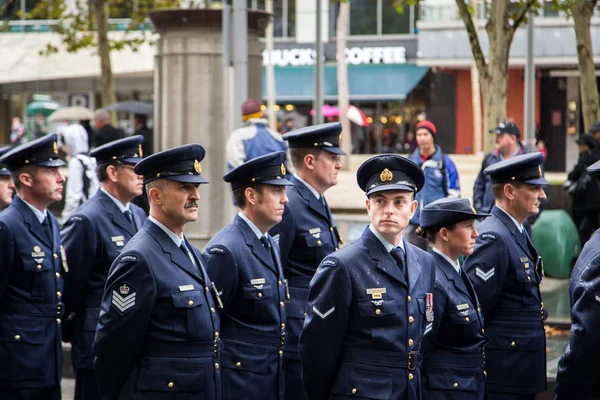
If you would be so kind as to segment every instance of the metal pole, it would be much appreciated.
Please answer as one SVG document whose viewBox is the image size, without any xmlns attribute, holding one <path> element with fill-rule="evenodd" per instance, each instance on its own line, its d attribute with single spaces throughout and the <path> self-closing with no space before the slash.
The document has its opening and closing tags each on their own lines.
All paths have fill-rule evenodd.
<svg viewBox="0 0 600 400">
<path fill-rule="evenodd" d="M 231 46 L 231 6 L 224 2 L 222 10 L 222 40 L 224 81 L 223 86 L 224 93 L 223 100 L 223 110 L 224 112 L 223 117 L 225 122 L 224 127 L 226 132 L 231 132 L 234 128 L 234 126 L 239 126 L 238 124 L 234 125 L 233 116 L 239 114 L 231 112 L 233 102 L 232 81 Z"/>
<path fill-rule="evenodd" d="M 247 34 L 248 30 L 247 25 L 247 0 L 233 0 L 232 26 L 233 32 L 232 48 L 233 50 L 231 55 L 232 59 L 234 72 L 233 85 L 233 101 L 231 113 L 235 128 L 242 125 L 241 114 L 241 105 L 248 97 L 248 57 Z"/>
<path fill-rule="evenodd" d="M 535 85 L 536 81 L 535 76 L 534 51 L 534 14 L 530 12 L 528 17 L 527 32 L 526 57 L 525 76 L 525 109 L 524 132 L 527 145 L 533 146 L 533 139 L 535 139 Z"/>
<path fill-rule="evenodd" d="M 313 106 L 315 113 L 314 124 L 319 124 L 323 123 L 322 106 L 323 108 L 323 56 L 322 35 L 321 6 L 322 0 L 316 0 L 316 33 L 315 46 L 316 52 L 315 75 L 315 96 Z"/>
<path fill-rule="evenodd" d="M 265 34 L 266 44 L 266 51 L 268 55 L 268 62 L 266 66 L 266 76 L 267 98 L 267 110 L 268 124 L 271 129 L 277 130 L 277 124 L 276 113 L 274 107 L 276 103 L 275 88 L 275 78 L 274 67 L 272 61 L 273 46 L 274 21 L 272 17 L 267 26 Z M 266 0 L 265 5 L 265 11 L 273 14 L 273 0 Z"/>
</svg>

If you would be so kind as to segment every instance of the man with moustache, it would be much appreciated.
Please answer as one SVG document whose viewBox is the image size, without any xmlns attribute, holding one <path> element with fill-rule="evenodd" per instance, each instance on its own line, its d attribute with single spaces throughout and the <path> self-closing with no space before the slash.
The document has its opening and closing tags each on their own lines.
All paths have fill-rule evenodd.
<svg viewBox="0 0 600 400">
<path fill-rule="evenodd" d="M 537 393 L 546 391 L 546 353 L 544 323 L 547 313 L 544 309 L 539 287 L 543 275 L 541 259 L 523 225 L 527 218 L 538 213 L 540 204 L 546 197 L 541 185 L 549 184 L 542 176 L 541 164 L 543 160 L 543 154 L 538 152 L 516 156 L 487 167 L 484 173 L 490 176 L 495 200 L 490 216 L 478 226 L 479 234 L 475 250 L 467 259 L 463 267 L 474 286 L 483 311 L 486 324 L 485 329 L 489 341 L 486 347 L 486 373 L 490 400 L 533 400 Z"/>
<path fill-rule="evenodd" d="M 184 225 L 197 220 L 199 203 L 198 185 L 207 182 L 200 174 L 205 151 L 199 144 L 189 144 L 153 154 L 139 162 L 134 168 L 134 174 L 143 175 L 150 204 L 150 214 L 142 228 L 125 246 L 111 267 L 105 289 L 93 349 L 95 357 L 94 367 L 100 394 L 103 399 L 220 399 L 220 360 L 219 317 L 215 310 L 221 305 L 217 291 L 206 273 L 200 252 L 190 244 L 183 233 Z"/>
<path fill-rule="evenodd" d="M 72 362 L 75 375 L 75 400 L 100 399 L 94 374 L 92 347 L 100 310 L 100 306 L 109 269 L 125 245 L 141 228 L 146 217 L 143 209 L 129 202 L 135 197 L 141 195 L 143 184 L 142 176 L 135 174 L 132 169 L 142 158 L 142 146 L 144 138 L 138 135 L 108 143 L 95 149 L 89 156 L 95 157 L 98 164 L 97 173 L 101 186 L 97 193 L 81 206 L 76 211 L 63 225 L 61 233 L 62 242 L 69 262 L 69 271 L 65 275 L 63 300 L 65 305 L 66 320 L 63 324 L 63 341 L 72 343 L 71 352 Z"/>
<path fill-rule="evenodd" d="M 221 358 L 222 376 L 222 398 L 232 400 L 246 398 L 266 400 L 284 400 L 283 351 L 286 335 L 286 322 L 284 277 L 277 246 L 268 233 L 269 229 L 281 220 L 287 200 L 285 187 L 292 184 L 285 177 L 285 152 L 275 152 L 250 160 L 226 174 L 224 180 L 230 183 L 236 203 L 240 209 L 233 222 L 215 235 L 204 251 L 208 273 L 219 290 L 224 307 L 221 313 L 221 336 L 224 346 Z"/>
<path fill-rule="evenodd" d="M 294 184 L 286 190 L 290 202 L 285 207 L 282 221 L 271 229 L 270 233 L 279 244 L 286 283 L 289 287 L 290 302 L 286 308 L 288 321 L 284 354 L 285 362 L 286 400 L 306 399 L 302 383 L 300 362 L 298 352 L 298 339 L 304 322 L 309 283 L 322 259 L 339 248 L 341 239 L 332 217 L 331 212 L 323 195 L 325 191 L 336 184 L 341 166 L 339 157 L 346 154 L 339 148 L 342 128 L 340 123 L 329 123 L 302 128 L 288 133 L 282 137 L 289 142 L 291 159 L 296 172 L 290 180 Z"/>
<path fill-rule="evenodd" d="M 421 398 L 420 365 L 422 360 L 421 349 L 423 338 L 431 332 L 433 319 L 435 268 L 434 257 L 402 239 L 402 233 L 418 207 L 413 195 L 424 186 L 424 174 L 420 167 L 403 156 L 387 154 L 373 157 L 363 163 L 357 172 L 357 182 L 366 195 L 366 206 L 372 224 L 364 230 L 361 238 L 323 259 L 309 287 L 307 315 L 299 341 L 299 350 L 302 366 L 304 387 L 309 400 L 358 397 L 397 400 L 416 400 Z"/>
<path fill-rule="evenodd" d="M 10 206 L 0 214 L 0 307 L 0 398 L 4 400 L 57 400 L 61 398 L 62 356 L 61 338 L 63 275 L 67 268 L 66 263 L 61 251 L 58 220 L 46 209 L 53 203 L 61 200 L 65 179 L 57 168 L 66 164 L 58 158 L 57 135 L 51 134 L 15 148 L 0 157 L 0 164 L 5 164 L 10 171 L 18 193 Z"/>
<path fill-rule="evenodd" d="M 0 211 L 5 209 L 7 207 L 12 203 L 15 191 L 15 187 L 12 179 L 11 174 L 6 165 L 0 163 Z M 12 146 L 7 146 L 0 148 L 0 157 L 5 154 L 13 148 Z"/>
</svg>

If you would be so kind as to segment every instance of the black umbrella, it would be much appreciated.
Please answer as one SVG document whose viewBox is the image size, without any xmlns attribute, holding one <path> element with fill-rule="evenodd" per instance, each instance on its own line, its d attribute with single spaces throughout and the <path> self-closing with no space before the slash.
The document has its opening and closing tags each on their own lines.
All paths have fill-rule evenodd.
<svg viewBox="0 0 600 400">
<path fill-rule="evenodd" d="M 124 102 L 118 102 L 110 105 L 105 109 L 109 111 L 126 112 L 135 114 L 148 115 L 153 113 L 153 104 L 136 101 L 126 101 Z"/>
</svg>

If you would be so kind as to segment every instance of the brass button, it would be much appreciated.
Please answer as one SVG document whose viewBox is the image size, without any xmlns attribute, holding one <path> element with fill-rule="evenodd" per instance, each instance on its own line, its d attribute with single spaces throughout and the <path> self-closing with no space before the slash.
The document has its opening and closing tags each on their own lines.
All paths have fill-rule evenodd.
<svg viewBox="0 0 600 400">
<path fill-rule="evenodd" d="M 414 378 L 413 374 L 411 373 L 408 374 L 408 379 L 411 380 Z"/>
<path fill-rule="evenodd" d="M 281 325 L 281 329 L 285 329 L 285 323 L 282 323 Z"/>
<path fill-rule="evenodd" d="M 468 322 L 470 321 L 469 317 L 465 317 L 465 321 Z"/>
<path fill-rule="evenodd" d="M 53 256 L 54 259 L 57 259 L 58 257 L 56 253 L 54 253 Z"/>
<path fill-rule="evenodd" d="M 21 339 L 20 334 L 19 336 L 18 334 L 14 336 L 14 339 L 18 341 L 19 340 Z"/>
<path fill-rule="evenodd" d="M 483 329 L 481 330 L 484 335 L 485 333 L 485 329 L 481 328 Z"/>
<path fill-rule="evenodd" d="M 41 270 L 42 269 L 42 265 L 40 264 L 39 263 L 36 267 L 37 270 Z"/>
<path fill-rule="evenodd" d="M 60 273 L 56 272 L 55 275 L 57 279 L 60 278 Z"/>
<path fill-rule="evenodd" d="M 458 384 L 456 381 L 453 385 L 453 388 L 458 388 Z"/>
<path fill-rule="evenodd" d="M 215 313 L 215 308 L 213 307 L 211 307 L 210 310 L 212 313 Z"/>
<path fill-rule="evenodd" d="M 380 309 L 376 309 L 375 312 L 376 315 L 380 315 L 381 314 L 381 310 Z"/>
<path fill-rule="evenodd" d="M 414 321 L 414 318 L 411 316 L 409 316 L 408 321 L 411 325 Z"/>
<path fill-rule="evenodd" d="M 407 299 L 408 302 L 411 302 L 412 299 L 411 296 L 408 296 Z"/>
<path fill-rule="evenodd" d="M 236 367 L 240 368 L 238 367 L 241 367 L 241 362 L 237 361 L 239 362 L 236 362 L 236 365 L 235 363 Z"/>
<path fill-rule="evenodd" d="M 485 377 L 487 377 L 487 373 L 484 369 L 483 373 Z"/>
<path fill-rule="evenodd" d="M 188 303 L 189 306 L 192 306 L 194 304 L 193 300 L 189 300 Z"/>
<path fill-rule="evenodd" d="M 330 231 L 333 232 L 333 227 L 330 227 Z"/>
<path fill-rule="evenodd" d="M 62 319 L 58 318 L 56 320 L 58 324 L 61 324 L 61 320 Z"/>
<path fill-rule="evenodd" d="M 219 364 L 217 363 L 215 363 L 215 369 L 218 370 L 219 368 Z"/>
<path fill-rule="evenodd" d="M 340 249 L 337 247 L 335 247 L 334 250 L 337 251 Z"/>
<path fill-rule="evenodd" d="M 208 293 L 209 289 L 206 285 L 205 290 L 206 293 L 207 291 Z"/>
<path fill-rule="evenodd" d="M 261 292 L 258 292 L 257 296 L 260 298 L 264 297 L 263 296 Z"/>
<path fill-rule="evenodd" d="M 174 387 L 174 383 L 171 381 L 172 382 L 168 382 L 168 388 L 170 388 L 170 389 Z"/>
<path fill-rule="evenodd" d="M 282 281 L 280 279 L 278 282 L 278 285 L 282 285 Z"/>
<path fill-rule="evenodd" d="M 217 339 L 219 338 L 219 333 L 217 330 L 214 335 L 216 340 Z"/>
<path fill-rule="evenodd" d="M 59 299 L 62 295 L 63 294 L 59 291 L 57 291 L 57 296 Z"/>
<path fill-rule="evenodd" d="M 408 345 L 411 346 L 413 346 L 414 342 L 412 339 L 409 339 L 408 341 Z"/>
<path fill-rule="evenodd" d="M 317 246 L 318 244 L 320 246 L 322 243 L 319 239 L 317 242 Z"/>
<path fill-rule="evenodd" d="M 531 279 L 531 277 L 530 276 L 527 277 L 528 279 L 529 282 Z"/>
<path fill-rule="evenodd" d="M 283 352 L 281 349 L 279 352 L 279 356 L 282 357 L 283 356 Z"/>
<path fill-rule="evenodd" d="M 481 311 L 481 310 L 478 306 L 477 311 L 479 314 Z"/>
<path fill-rule="evenodd" d="M 280 307 L 283 308 L 284 308 L 284 302 L 282 301 L 280 301 Z"/>
<path fill-rule="evenodd" d="M 541 310 L 545 309 L 544 308 L 544 304 L 545 303 L 541 302 Z"/>
<path fill-rule="evenodd" d="M 513 340 L 510 344 L 511 347 L 515 347 L 516 345 L 516 344 Z"/>
<path fill-rule="evenodd" d="M 305 318 L 307 314 L 306 313 L 305 311 L 303 315 L 304 315 L 304 316 Z"/>
<path fill-rule="evenodd" d="M 355 388 L 354 387 L 351 391 L 352 394 L 356 394 L 357 393 L 357 389 Z"/>
</svg>

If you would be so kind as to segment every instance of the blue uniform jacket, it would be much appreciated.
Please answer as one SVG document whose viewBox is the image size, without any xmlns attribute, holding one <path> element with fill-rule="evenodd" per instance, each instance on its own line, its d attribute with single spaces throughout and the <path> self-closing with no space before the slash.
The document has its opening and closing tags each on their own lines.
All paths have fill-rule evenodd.
<svg viewBox="0 0 600 400">
<path fill-rule="evenodd" d="M 515 224 L 506 213 L 494 206 L 490 216 L 481 223 L 478 229 L 480 234 L 473 254 L 467 258 L 463 268 L 474 285 L 485 316 L 486 330 L 489 340 L 486 349 L 486 366 L 488 387 L 488 391 L 508 393 L 534 393 L 546 391 L 546 351 L 543 314 L 543 305 L 539 287 L 542 277 L 541 260 L 531 242 L 521 234 Z"/>
<path fill-rule="evenodd" d="M 204 250 L 207 271 L 221 294 L 224 307 L 221 313 L 221 336 L 224 346 L 221 356 L 222 399 L 283 399 L 284 387 L 282 353 L 286 335 L 285 291 L 283 274 L 275 242 L 270 241 L 276 253 L 276 265 L 271 255 L 244 220 L 237 215 L 233 222 L 215 235 Z"/>
<path fill-rule="evenodd" d="M 287 187 L 286 191 L 289 201 L 285 206 L 283 217 L 280 223 L 270 230 L 271 234 L 279 244 L 284 274 L 288 281 L 291 301 L 287 308 L 288 324 L 285 351 L 285 357 L 298 360 L 298 339 L 304 322 L 309 283 L 313 277 L 319 264 L 325 257 L 338 249 L 340 245 L 337 233 L 330 210 L 317 199 L 307 186 L 293 176 L 290 180 L 295 185 Z"/>
<path fill-rule="evenodd" d="M 423 337 L 431 331 L 432 323 L 426 321 L 426 293 L 434 293 L 435 265 L 432 256 L 405 242 L 408 284 L 394 260 L 374 234 L 367 228 L 360 239 L 327 257 L 321 263 L 310 285 L 306 319 L 299 343 L 299 348 L 303 371 L 303 381 L 309 400 L 350 397 L 397 400 L 420 400 L 420 380 L 421 348 Z"/>
<path fill-rule="evenodd" d="M 411 220 L 412 224 L 419 225 L 420 217 L 420 211 L 423 207 L 436 200 L 447 197 L 460 197 L 460 185 L 458 172 L 455 165 L 449 156 L 444 153 L 439 145 L 435 145 L 436 150 L 424 163 L 418 147 L 409 158 L 422 168 L 425 178 L 425 183 L 423 188 L 416 194 L 415 199 L 419 202 L 419 207 Z"/>
<path fill-rule="evenodd" d="M 598 364 L 598 355 L 600 351 L 600 342 L 598 338 L 600 334 L 600 230 L 597 230 L 592 237 L 585 245 L 572 272 L 569 290 L 572 323 L 571 327 L 569 344 L 564 355 L 559 362 L 555 391 L 557 400 L 577 399 L 586 400 L 597 399 L 600 394 L 600 368 Z"/>
<path fill-rule="evenodd" d="M 69 265 L 69 271 L 65 276 L 65 288 L 63 298 L 67 319 L 63 323 L 63 341 L 72 343 L 72 359 L 74 368 L 93 369 L 93 359 L 92 348 L 106 280 L 110 266 L 126 244 L 136 232 L 120 209 L 103 191 L 99 190 L 95 195 L 81 206 L 62 226 L 61 237 Z M 146 217 L 144 212 L 140 207 L 130 204 L 136 226 L 140 230 Z"/>
<path fill-rule="evenodd" d="M 482 400 L 487 399 L 484 371 L 484 346 L 487 340 L 484 329 L 483 314 L 473 287 L 465 273 L 459 274 L 451 264 L 442 256 L 433 251 L 433 256 L 437 265 L 434 296 L 434 320 L 432 334 L 427 336 L 424 345 L 425 356 L 422 369 L 423 385 L 423 399 Z"/>
<path fill-rule="evenodd" d="M 0 361 L 0 387 L 33 388 L 52 387 L 60 384 L 62 373 L 61 318 L 63 311 L 62 301 L 63 283 L 63 260 L 61 254 L 59 226 L 55 217 L 48 211 L 48 217 L 52 226 L 53 242 L 48 238 L 43 227 L 29 206 L 16 196 L 10 206 L 0 214 Z"/>
<path fill-rule="evenodd" d="M 162 229 L 148 219 L 142 229 L 129 241 L 111 267 L 106 285 L 93 349 L 95 357 L 94 367 L 99 388 L 103 399 L 220 399 L 220 387 L 219 352 L 221 346 L 219 336 L 219 317 L 216 311 L 216 297 L 209 279 L 202 265 L 200 252 L 188 244 L 188 248 L 192 249 L 197 267 L 192 262 L 173 242 Z"/>
</svg>

